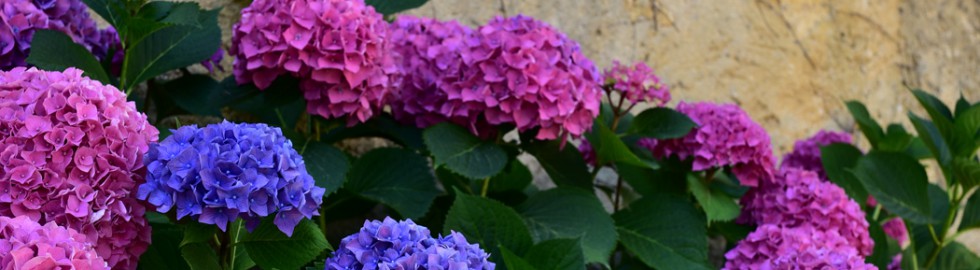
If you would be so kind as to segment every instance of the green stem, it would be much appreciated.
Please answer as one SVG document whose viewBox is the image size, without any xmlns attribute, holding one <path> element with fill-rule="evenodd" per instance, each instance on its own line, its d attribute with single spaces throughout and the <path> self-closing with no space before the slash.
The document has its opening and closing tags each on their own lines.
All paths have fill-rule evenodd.
<svg viewBox="0 0 980 270">
<path fill-rule="evenodd" d="M 484 179 L 481 191 L 481 197 L 486 197 L 487 193 L 489 187 L 490 177 L 488 177 Z"/>
<path fill-rule="evenodd" d="M 237 220 L 230 225 L 234 226 L 229 230 L 229 240 L 230 242 L 228 246 L 230 250 L 230 252 L 228 256 L 229 260 L 228 265 L 229 269 L 235 269 L 235 265 L 236 259 L 238 238 L 239 238 L 241 231 L 243 220 Z"/>
<path fill-rule="evenodd" d="M 614 209 L 613 213 L 618 212 L 621 199 L 622 196 L 621 196 L 623 180 L 622 177 L 618 177 L 616 187 L 613 207 L 614 205 Z"/>
<path fill-rule="evenodd" d="M 914 242 L 914 237 L 908 237 L 908 239 L 909 243 L 907 248 L 910 249 L 911 253 L 910 256 L 912 268 L 907 270 L 919 270 L 919 265 L 917 259 L 917 251 L 915 247 L 916 246 Z M 911 223 L 905 223 L 907 232 L 912 232 L 912 230 Z"/>
<path fill-rule="evenodd" d="M 324 213 L 320 213 L 318 217 L 319 225 L 322 233 L 323 232 L 324 234 L 328 233 L 326 231 L 326 222 L 325 215 Z"/>
<path fill-rule="evenodd" d="M 937 242 L 937 246 L 933 249 L 928 258 L 925 265 L 925 268 L 930 268 L 937 258 L 940 252 L 946 243 L 947 235 L 949 235 L 949 230 L 956 216 L 959 211 L 960 199 L 962 198 L 957 198 L 954 193 L 951 197 L 950 208 L 945 221 L 942 228 L 941 234 L 938 238 L 933 240 Z M 949 189 L 954 191 L 958 185 L 955 185 Z M 930 224 L 930 230 L 932 230 L 932 226 Z"/>
<path fill-rule="evenodd" d="M 589 178 L 593 181 L 591 182 L 595 182 L 596 177 L 602 166 L 598 166 L 598 164 L 596 167 L 595 165 L 590 173 L 591 177 Z"/>
<path fill-rule="evenodd" d="M 274 109 L 275 114 L 276 112 L 277 117 L 280 122 L 280 124 L 283 128 L 287 128 L 286 123 L 282 114 L 278 108 Z"/>
<path fill-rule="evenodd" d="M 876 221 L 877 221 L 881 212 L 882 206 L 880 203 L 876 205 L 875 210 L 873 214 L 873 220 Z"/>
</svg>

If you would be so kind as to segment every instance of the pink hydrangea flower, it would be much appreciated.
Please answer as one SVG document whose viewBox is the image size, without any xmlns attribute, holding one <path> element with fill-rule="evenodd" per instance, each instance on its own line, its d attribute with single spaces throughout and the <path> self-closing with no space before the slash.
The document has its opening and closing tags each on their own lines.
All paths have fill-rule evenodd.
<svg viewBox="0 0 980 270">
<path fill-rule="evenodd" d="M 592 62 L 581 53 L 578 43 L 570 39 L 553 27 L 529 17 L 519 15 L 511 18 L 497 17 L 478 29 L 475 38 L 467 39 L 467 46 L 461 56 L 465 70 L 463 76 L 451 84 L 446 97 L 454 104 L 462 104 L 468 110 L 483 111 L 482 118 L 491 125 L 513 124 L 521 131 L 537 129 L 536 139 L 565 139 L 568 135 L 578 137 L 590 129 L 594 119 L 599 113 L 601 92 L 598 81 L 598 72 Z M 477 130 L 478 134 L 486 131 Z"/>
<path fill-rule="evenodd" d="M 660 78 L 654 74 L 652 69 L 642 62 L 637 62 L 632 66 L 621 65 L 619 61 L 614 61 L 612 67 L 605 71 L 603 75 L 607 84 L 611 83 L 613 90 L 619 92 L 628 101 L 633 104 L 644 102 L 650 102 L 658 106 L 662 106 L 671 100 L 671 95 L 667 86 L 661 82 Z"/>
<path fill-rule="evenodd" d="M 94 249 L 115 269 L 134 269 L 139 257 L 145 250 L 150 240 L 150 229 L 144 216 L 145 208 L 135 197 L 136 186 L 144 182 L 145 169 L 142 160 L 151 143 L 157 140 L 158 132 L 119 90 L 82 76 L 82 70 L 70 68 L 63 72 L 50 72 L 19 67 L 6 72 L 0 72 L 0 165 L 6 173 L 0 176 L 0 216 L 25 216 L 41 223 L 55 222 L 86 235 L 88 240 L 96 244 Z"/>
<path fill-rule="evenodd" d="M 256 0 L 243 10 L 241 19 L 233 28 L 232 45 L 228 52 L 235 58 L 234 71 L 238 84 L 253 83 L 260 89 L 266 89 L 280 75 L 286 74 L 300 79 L 300 87 L 307 101 L 307 111 L 328 118 L 348 117 L 348 123 L 364 122 L 381 108 L 390 88 L 389 75 L 396 71 L 389 53 L 391 49 L 387 42 L 388 28 L 381 15 L 361 0 Z"/>
<path fill-rule="evenodd" d="M 856 248 L 860 255 L 866 256 L 872 254 L 874 243 L 868 232 L 869 225 L 859 204 L 847 196 L 843 189 L 829 182 L 821 181 L 814 172 L 789 168 L 780 171 L 775 177 L 775 183 L 766 183 L 762 186 L 752 189 L 742 198 L 743 210 L 741 221 L 758 224 L 773 224 L 785 227 L 810 226 L 822 231 L 835 231 L 851 246 Z"/>
<path fill-rule="evenodd" d="M 806 226 L 792 228 L 769 224 L 765 224 L 759 227 L 738 243 L 736 247 L 725 254 L 727 261 L 722 270 L 768 270 L 785 269 L 816 270 L 820 269 L 859 270 L 878 269 L 874 265 L 868 264 L 855 248 L 849 245 L 846 239 L 833 230 L 825 231 Z"/>
<path fill-rule="evenodd" d="M 811 137 L 803 140 L 797 141 L 794 146 L 793 151 L 784 156 L 781 165 L 782 168 L 795 168 L 812 171 L 818 174 L 823 181 L 828 181 L 826 173 L 822 167 L 820 148 L 835 143 L 852 143 L 852 137 L 847 133 L 822 130 Z"/>
<path fill-rule="evenodd" d="M 753 187 L 758 186 L 760 182 L 772 178 L 774 159 L 770 139 L 765 130 L 751 119 L 742 109 L 733 104 L 695 103 L 681 102 L 677 107 L 678 111 L 685 114 L 698 124 L 697 128 L 684 137 L 676 139 L 661 140 L 651 139 L 641 139 L 638 144 L 647 148 L 658 158 L 677 156 L 682 159 L 693 158 L 693 171 L 702 171 L 729 166 L 742 185 Z"/>
<path fill-rule="evenodd" d="M 882 227 L 886 235 L 895 240 L 900 244 L 898 245 L 903 245 L 908 239 L 908 235 L 907 231 L 906 226 L 903 219 L 898 217 L 891 219 L 882 224 Z"/>
<path fill-rule="evenodd" d="M 52 221 L 43 226 L 26 216 L 20 216 L 12 218 L 0 216 L 0 269 L 6 270 L 25 269 L 109 269 L 108 265 L 95 251 L 91 243 L 86 240 L 86 236 L 72 229 L 59 226 Z"/>
<path fill-rule="evenodd" d="M 892 260 L 887 266 L 887 270 L 902 270 L 901 266 L 902 262 L 902 255 L 903 254 L 899 253 L 894 256 L 893 256 Z"/>
<path fill-rule="evenodd" d="M 594 149 L 591 145 L 587 140 L 582 140 L 578 148 L 579 151 L 582 155 L 586 163 L 593 166 L 597 165 L 596 153 Z"/>
<path fill-rule="evenodd" d="M 96 23 L 89 15 L 87 8 L 81 0 L 35 0 L 31 1 L 23 0 L 17 1 L 5 0 L 0 2 L 0 31 L 0 69 L 7 70 L 17 66 L 26 66 L 25 61 L 30 52 L 31 44 L 34 34 L 39 29 L 46 29 L 58 31 L 66 34 L 76 42 L 92 52 L 99 58 L 105 57 L 106 46 L 101 38 L 102 32 L 98 30 Z"/>
<path fill-rule="evenodd" d="M 450 85 L 458 80 L 466 70 L 461 61 L 461 53 L 469 39 L 473 38 L 473 30 L 454 21 L 445 21 L 401 15 L 390 26 L 390 40 L 393 50 L 393 57 L 399 70 L 393 81 L 396 86 L 392 91 L 392 97 L 389 101 L 393 116 L 401 122 L 410 123 L 422 128 L 450 120 L 455 123 L 464 126 L 471 126 L 477 121 L 483 106 L 474 106 L 459 99 L 450 99 Z"/>
</svg>

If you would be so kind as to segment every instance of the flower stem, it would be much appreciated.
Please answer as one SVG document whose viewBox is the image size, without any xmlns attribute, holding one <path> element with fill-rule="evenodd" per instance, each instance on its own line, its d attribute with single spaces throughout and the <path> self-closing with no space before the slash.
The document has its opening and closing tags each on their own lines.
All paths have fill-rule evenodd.
<svg viewBox="0 0 980 270">
<path fill-rule="evenodd" d="M 487 193 L 489 187 L 490 177 L 488 177 L 484 179 L 481 191 L 481 197 L 486 197 Z"/>
<path fill-rule="evenodd" d="M 880 203 L 876 205 L 875 210 L 873 213 L 873 220 L 877 221 L 879 217 L 882 207 L 882 206 Z"/>
<path fill-rule="evenodd" d="M 228 257 L 229 258 L 228 267 L 229 270 L 235 269 L 235 265 L 236 259 L 238 238 L 239 238 L 243 220 L 238 220 L 230 224 L 233 226 L 229 230 L 229 244 L 228 246 L 230 250 Z"/>
<path fill-rule="evenodd" d="M 614 204 L 613 213 L 618 212 L 621 199 L 622 195 L 621 196 L 623 181 L 622 177 L 617 177 L 617 181 L 614 199 Z"/>
</svg>

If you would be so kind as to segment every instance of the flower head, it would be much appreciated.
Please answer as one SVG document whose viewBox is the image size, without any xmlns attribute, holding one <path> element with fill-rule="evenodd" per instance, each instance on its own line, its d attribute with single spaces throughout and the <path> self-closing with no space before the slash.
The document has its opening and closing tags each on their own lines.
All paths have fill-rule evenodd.
<svg viewBox="0 0 980 270">
<path fill-rule="evenodd" d="M 449 86 L 447 96 L 450 102 L 472 111 L 482 111 L 482 120 L 492 125 L 514 124 L 521 132 L 537 129 L 536 139 L 564 139 L 567 134 L 577 138 L 591 128 L 593 120 L 599 113 L 601 94 L 598 81 L 598 72 L 592 62 L 581 53 L 578 43 L 568 38 L 556 29 L 542 22 L 529 17 L 519 16 L 507 18 L 497 17 L 478 29 L 474 38 L 468 39 L 461 56 L 464 67 L 463 75 Z M 473 130 L 479 134 L 491 131 Z"/>
<path fill-rule="evenodd" d="M 384 221 L 366 221 L 360 231 L 342 239 L 340 247 L 326 260 L 325 270 L 342 269 L 483 269 L 490 270 L 495 268 L 494 264 L 486 260 L 490 256 L 476 244 L 469 244 L 463 235 L 455 232 L 445 237 L 433 238 L 427 228 L 416 224 L 410 220 L 398 221 L 386 217 Z"/>
<path fill-rule="evenodd" d="M 852 140 L 850 135 L 846 133 L 821 130 L 813 136 L 804 140 L 796 141 L 792 152 L 785 155 L 782 160 L 781 167 L 786 168 L 796 168 L 811 171 L 817 173 L 822 180 L 827 181 L 827 176 L 822 166 L 820 148 L 835 143 L 845 143 L 850 144 Z"/>
<path fill-rule="evenodd" d="M 61 32 L 69 36 L 77 43 L 99 56 L 105 56 L 98 53 L 104 50 L 101 40 L 101 34 L 97 27 L 96 22 L 91 18 L 84 3 L 80 0 L 54 0 L 14 1 L 6 0 L 0 2 L 0 14 L 3 18 L 0 22 L 0 69 L 7 70 L 17 66 L 26 66 L 25 60 L 29 54 L 34 33 L 39 29 L 47 29 Z"/>
<path fill-rule="evenodd" d="M 621 65 L 618 61 L 614 61 L 612 67 L 604 72 L 603 76 L 606 83 L 611 83 L 613 90 L 618 92 L 632 104 L 643 102 L 650 102 L 661 107 L 672 99 L 668 87 L 654 74 L 652 69 L 642 62 L 638 62 L 632 66 Z"/>
<path fill-rule="evenodd" d="M 203 66 L 210 72 L 213 73 L 216 68 L 220 71 L 224 71 L 224 69 L 221 65 L 221 62 L 224 58 L 225 50 L 219 47 L 218 49 L 212 56 L 205 60 L 199 63 Z"/>
<path fill-rule="evenodd" d="M 595 150 L 587 140 L 582 140 L 578 148 L 579 152 L 581 153 L 583 158 L 586 163 L 592 166 L 597 166 L 597 154 Z"/>
<path fill-rule="evenodd" d="M 742 184 L 748 186 L 758 186 L 761 181 L 766 181 L 772 177 L 774 160 L 769 136 L 763 128 L 752 120 L 740 107 L 731 104 L 691 103 L 681 102 L 677 107 L 678 111 L 685 114 L 698 124 L 697 128 L 682 138 L 662 140 L 650 139 L 640 139 L 639 144 L 647 148 L 657 157 L 677 156 L 682 159 L 693 158 L 693 170 L 700 171 L 725 167 L 729 167 Z"/>
<path fill-rule="evenodd" d="M 225 231 L 227 224 L 241 217 L 250 222 L 277 212 L 274 222 L 285 234 L 290 235 L 301 219 L 317 215 L 325 189 L 314 186 L 314 181 L 307 171 L 303 160 L 288 139 L 284 137 L 280 129 L 262 124 L 234 124 L 227 121 L 202 127 L 185 126 L 178 129 L 161 143 L 152 145 L 146 155 L 145 162 L 148 170 L 146 183 L 139 186 L 138 197 L 154 205 L 159 212 L 165 213 L 176 207 L 177 219 L 189 216 L 204 224 L 213 224 Z"/>
<path fill-rule="evenodd" d="M 23 269 L 101 269 L 108 270 L 109 266 L 97 253 L 92 243 L 86 240 L 86 236 L 72 229 L 59 226 L 53 222 L 41 225 L 27 216 L 9 217 L 0 216 L 0 269 L 6 270 Z"/>
<path fill-rule="evenodd" d="M 809 226 L 793 227 L 786 227 L 770 224 L 766 224 L 759 227 L 738 243 L 736 247 L 725 254 L 727 261 L 722 270 L 777 269 L 836 269 L 847 270 L 878 269 L 874 266 L 866 263 L 863 258 L 855 248 L 849 245 L 845 238 L 838 235 L 836 231 L 822 231 Z"/>
<path fill-rule="evenodd" d="M 0 164 L 7 173 L 0 176 L 0 216 L 26 216 L 41 223 L 55 222 L 86 235 L 102 258 L 113 268 L 132 269 L 150 241 L 150 230 L 144 217 L 145 207 L 137 201 L 132 191 L 144 180 L 143 154 L 149 149 L 149 143 L 157 140 L 158 132 L 119 90 L 82 76 L 82 70 L 70 68 L 62 72 L 50 72 L 18 67 L 6 72 L 0 72 Z"/>
<path fill-rule="evenodd" d="M 243 10 L 241 20 L 233 27 L 232 46 L 228 52 L 235 57 L 234 72 L 238 83 L 253 83 L 260 89 L 266 89 L 280 75 L 287 74 L 300 79 L 300 87 L 307 101 L 307 111 L 328 118 L 348 117 L 348 123 L 364 122 L 381 108 L 390 88 L 389 75 L 396 71 L 389 53 L 391 48 L 387 42 L 388 28 L 381 15 L 361 0 L 256 0 Z"/>
<path fill-rule="evenodd" d="M 908 239 L 908 234 L 904 220 L 901 218 L 897 217 L 892 219 L 891 219 L 882 224 L 882 227 L 886 235 L 895 240 L 900 244 L 898 245 L 903 245 Z"/>
<path fill-rule="evenodd" d="M 785 227 L 810 226 L 820 231 L 835 231 L 849 245 L 856 248 L 860 255 L 866 256 L 871 254 L 874 244 L 868 232 L 869 224 L 859 204 L 848 197 L 844 190 L 830 182 L 821 181 L 815 173 L 797 169 L 787 168 L 780 171 L 775 178 L 775 183 L 769 183 L 749 191 L 742 199 L 744 206 L 742 220 L 757 224 L 773 224 Z"/>
</svg>

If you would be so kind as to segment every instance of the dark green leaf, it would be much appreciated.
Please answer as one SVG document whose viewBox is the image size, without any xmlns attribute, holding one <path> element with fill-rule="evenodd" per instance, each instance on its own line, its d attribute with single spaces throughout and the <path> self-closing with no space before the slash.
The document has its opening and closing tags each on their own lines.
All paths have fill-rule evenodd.
<svg viewBox="0 0 980 270">
<path fill-rule="evenodd" d="M 914 95 L 919 102 L 929 114 L 933 121 L 940 121 L 937 119 L 943 119 L 947 122 L 954 120 L 953 115 L 949 108 L 940 100 L 936 97 L 926 92 L 919 89 L 912 90 Z"/>
<path fill-rule="evenodd" d="M 487 251 L 494 255 L 492 261 L 500 261 L 500 247 L 505 248 L 518 254 L 523 254 L 532 246 L 532 239 L 520 216 L 513 209 L 493 200 L 488 199 L 457 192 L 455 201 L 449 211 L 444 226 L 443 233 L 447 235 L 452 231 L 463 233 L 471 243 L 479 243 L 481 247 L 494 247 Z"/>
<path fill-rule="evenodd" d="M 899 215 L 909 222 L 920 224 L 934 223 L 931 212 L 927 190 L 928 180 L 925 170 L 918 161 L 901 153 L 885 152 L 872 152 L 858 160 L 857 165 L 852 171 L 868 191 L 872 195 L 888 210 Z"/>
<path fill-rule="evenodd" d="M 691 192 L 707 215 L 708 222 L 719 221 L 729 221 L 738 217 L 741 212 L 740 206 L 736 203 L 734 199 L 725 194 L 719 190 L 712 189 L 707 185 L 698 177 L 693 174 L 689 174 L 687 178 L 688 186 Z"/>
<path fill-rule="evenodd" d="M 578 239 L 553 239 L 551 240 L 543 241 L 532 247 L 530 249 L 525 257 L 529 263 L 537 269 L 542 270 L 585 270 L 585 262 L 582 249 Z"/>
<path fill-rule="evenodd" d="M 684 136 L 697 126 L 691 119 L 684 114 L 668 108 L 662 107 L 658 107 L 643 111 L 635 117 L 630 128 L 630 132 L 646 137 L 661 139 L 668 139 L 679 138 Z"/>
<path fill-rule="evenodd" d="M 190 243 L 192 244 L 182 245 L 181 250 L 181 254 L 192 270 L 206 270 L 221 269 L 218 261 L 218 257 L 213 249 L 206 243 Z"/>
<path fill-rule="evenodd" d="M 617 237 L 614 223 L 594 194 L 577 188 L 556 188 L 549 190 L 543 191 L 533 195 L 516 209 L 523 217 L 535 242 L 564 238 L 581 238 L 582 249 L 587 262 L 601 263 L 607 261 L 616 244 Z"/>
<path fill-rule="evenodd" d="M 950 163 L 952 159 L 952 154 L 942 134 L 933 122 L 921 118 L 909 111 L 908 116 L 909 118 L 923 142 L 930 150 L 939 163 L 944 165 Z"/>
<path fill-rule="evenodd" d="M 243 229 L 244 235 L 240 243 L 247 251 L 250 258 L 260 267 L 264 269 L 297 269 L 314 259 L 325 250 L 331 247 L 317 225 L 308 219 L 302 219 L 295 228 L 291 237 L 284 235 L 273 222 L 273 217 L 264 219 L 253 232 L 248 233 Z"/>
<path fill-rule="evenodd" d="M 968 190 L 977 185 L 980 184 L 980 164 L 976 160 L 959 157 L 954 157 L 952 164 L 952 172 L 957 182 L 963 185 L 964 190 Z"/>
<path fill-rule="evenodd" d="M 503 267 L 508 270 L 536 270 L 528 261 L 504 247 L 499 247 L 500 252 L 501 251 L 503 263 L 498 263 L 497 265 L 498 267 L 502 265 L 506 267 Z"/>
<path fill-rule="evenodd" d="M 195 74 L 181 77 L 161 84 L 160 87 L 164 95 L 170 98 L 177 106 L 183 110 L 196 115 L 200 115 L 222 117 L 221 111 L 223 104 L 212 102 L 223 90 L 222 86 L 216 81 L 208 75 Z"/>
<path fill-rule="evenodd" d="M 604 124 L 599 121 L 595 121 L 593 127 L 592 132 L 586 135 L 596 154 L 596 160 L 597 164 L 604 165 L 614 162 L 618 162 L 641 166 L 648 165 L 640 160 L 618 136 Z"/>
<path fill-rule="evenodd" d="M 393 148 L 380 148 L 367 153 L 355 161 L 348 174 L 348 181 L 344 188 L 371 200 L 380 202 L 392 208 L 404 217 L 411 218 L 418 218 L 425 214 L 440 191 L 436 188 L 436 182 L 426 159 L 419 155 L 409 150 Z"/>
<path fill-rule="evenodd" d="M 898 124 L 891 124 L 887 127 L 887 131 L 885 137 L 875 145 L 875 150 L 897 152 L 903 152 L 913 143 L 914 138 L 910 133 L 909 135 L 902 126 Z"/>
<path fill-rule="evenodd" d="M 930 183 L 928 189 L 928 193 L 930 202 L 930 206 L 932 217 L 934 221 L 934 225 L 942 225 L 941 222 L 945 220 L 949 212 L 950 206 L 949 198 L 947 193 L 942 188 L 935 184 Z M 937 233 L 941 233 L 941 228 L 937 229 Z"/>
<path fill-rule="evenodd" d="M 968 109 L 972 106 L 969 101 L 967 101 L 962 93 L 961 93 L 955 105 L 955 110 L 954 119 L 959 117 Z"/>
<path fill-rule="evenodd" d="M 436 166 L 444 165 L 450 170 L 471 179 L 482 179 L 493 176 L 499 173 L 507 163 L 507 155 L 500 146 L 482 140 L 471 134 L 464 128 L 448 123 L 441 123 L 426 129 L 423 134 L 423 138 L 430 152 L 434 157 Z"/>
<path fill-rule="evenodd" d="M 931 269 L 944 270 L 975 270 L 980 269 L 980 258 L 964 245 L 954 241 L 946 245 L 940 252 L 936 260 Z"/>
<path fill-rule="evenodd" d="M 559 186 L 569 186 L 582 188 L 588 190 L 592 190 L 593 185 L 591 175 L 581 154 L 575 147 L 567 146 L 561 149 L 559 141 L 537 141 L 527 145 L 525 149 L 536 158 L 555 184 Z"/>
<path fill-rule="evenodd" d="M 872 145 L 876 145 L 885 136 L 884 131 L 880 125 L 873 119 L 864 104 L 857 101 L 848 101 L 846 105 L 851 114 L 854 118 L 862 132 Z"/>
<path fill-rule="evenodd" d="M 687 171 L 677 170 L 666 167 L 656 170 L 651 169 L 646 166 L 636 166 L 628 164 L 616 164 L 617 173 L 632 187 L 634 191 L 645 196 L 658 196 L 661 194 L 687 195 L 686 177 Z"/>
<path fill-rule="evenodd" d="M 214 235 L 217 231 L 215 226 L 201 223 L 192 222 L 183 226 L 184 230 L 184 234 L 183 239 L 180 244 L 180 246 L 185 246 L 189 244 L 198 243 L 207 243 L 213 239 Z"/>
<path fill-rule="evenodd" d="M 660 269 L 711 269 L 708 262 L 708 248 L 706 223 L 705 216 L 692 205 L 686 198 L 666 195 L 651 197 L 645 197 L 631 204 L 628 208 L 616 213 L 614 217 L 622 244 L 634 255 L 638 257 L 648 266 Z"/>
<path fill-rule="evenodd" d="M 321 142 L 312 141 L 305 145 L 302 153 L 307 169 L 316 181 L 316 185 L 326 189 L 325 194 L 331 194 L 342 186 L 345 182 L 347 178 L 347 174 L 350 167 L 350 163 L 346 155 L 335 147 Z"/>
<path fill-rule="evenodd" d="M 122 29 L 124 25 L 123 23 L 129 18 L 129 13 L 123 1 L 117 0 L 82 0 L 91 10 L 98 14 L 111 25 L 115 26 L 116 29 Z"/>
<path fill-rule="evenodd" d="M 86 49 L 80 45 L 73 42 L 72 38 L 61 32 L 52 30 L 38 29 L 34 34 L 31 44 L 30 56 L 25 61 L 41 69 L 52 71 L 62 71 L 70 67 L 74 67 L 84 71 L 84 75 L 92 79 L 97 80 L 105 84 L 110 84 L 109 77 L 97 59 Z"/>
<path fill-rule="evenodd" d="M 871 215 L 868 215 L 869 223 L 869 234 L 874 243 L 873 253 L 867 257 L 867 261 L 879 267 L 879 269 L 888 269 L 887 266 L 891 263 L 894 253 L 901 250 L 900 249 L 895 241 L 890 239 L 885 233 L 879 222 L 874 220 L 870 220 Z"/>
<path fill-rule="evenodd" d="M 533 179 L 533 176 L 530 171 L 520 160 L 514 158 L 509 160 L 508 167 L 505 167 L 504 171 L 490 179 L 489 187 L 490 191 L 498 192 L 509 191 L 521 191 L 531 183 Z"/>
<path fill-rule="evenodd" d="M 183 233 L 181 229 L 171 224 L 159 223 L 152 223 L 152 236 L 151 240 L 152 244 L 147 249 L 141 256 L 137 269 L 148 270 L 185 270 L 190 268 L 184 260 L 180 259 L 181 253 L 179 245 L 183 237 Z"/>
<path fill-rule="evenodd" d="M 390 15 L 411 9 L 419 7 L 426 3 L 429 0 L 366 0 L 365 2 L 369 5 L 373 6 L 376 10 L 378 12 L 386 16 Z"/>
<path fill-rule="evenodd" d="M 843 188 L 848 195 L 856 201 L 864 201 L 868 196 L 868 192 L 861 183 L 854 175 L 846 170 L 853 169 L 857 164 L 858 159 L 864 154 L 852 144 L 836 143 L 821 147 L 821 159 L 823 167 L 830 181 Z"/>
<path fill-rule="evenodd" d="M 217 22 L 218 9 L 197 14 L 200 26 L 186 26 L 180 25 L 163 28 L 148 35 L 137 43 L 130 45 L 127 49 L 122 71 L 122 89 L 129 89 L 139 83 L 168 71 L 200 62 L 212 56 L 218 49 L 220 45 L 220 29 Z"/>
<path fill-rule="evenodd" d="M 967 201 L 963 214 L 959 228 L 960 231 L 963 231 L 971 229 L 980 228 L 980 192 L 974 192 Z"/>
<path fill-rule="evenodd" d="M 955 119 L 952 137 L 951 149 L 954 149 L 954 155 L 960 157 L 973 157 L 976 152 L 978 145 L 980 145 L 980 121 L 980 105 L 975 105 L 965 111 Z"/>
<path fill-rule="evenodd" d="M 137 17 L 162 22 L 160 23 L 193 26 L 197 27 L 201 25 L 199 20 L 200 6 L 195 2 L 180 2 L 154 1 L 143 5 L 137 13 Z"/>
</svg>

